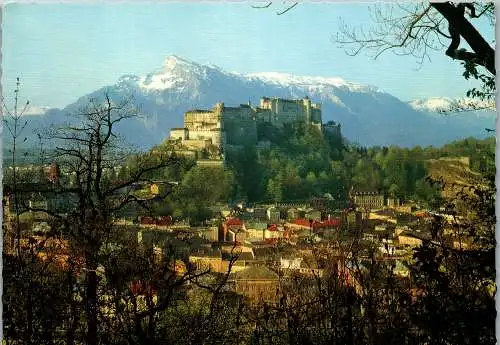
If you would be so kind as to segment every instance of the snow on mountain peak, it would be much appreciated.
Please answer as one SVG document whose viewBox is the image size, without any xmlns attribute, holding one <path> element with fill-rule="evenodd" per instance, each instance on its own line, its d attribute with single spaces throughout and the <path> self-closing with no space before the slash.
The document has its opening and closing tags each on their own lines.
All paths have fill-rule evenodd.
<svg viewBox="0 0 500 345">
<path fill-rule="evenodd" d="M 137 83 L 140 88 L 146 91 L 161 91 L 175 88 L 182 89 L 188 80 L 203 79 L 207 79 L 209 74 L 213 72 L 222 74 L 230 78 L 234 77 L 250 81 L 260 81 L 271 84 L 287 87 L 297 87 L 305 89 L 309 92 L 318 92 L 327 91 L 332 87 L 343 89 L 354 92 L 384 92 L 380 88 L 352 83 L 337 77 L 300 76 L 287 73 L 271 72 L 247 73 L 249 74 L 237 73 L 230 73 L 219 67 L 212 64 L 208 65 L 202 65 L 185 59 L 175 55 L 170 55 L 165 58 L 163 62 L 163 68 L 153 73 L 143 76 L 137 78 Z"/>
<path fill-rule="evenodd" d="M 176 72 L 177 66 L 181 67 L 185 65 L 185 61 L 175 55 L 171 55 L 166 57 L 163 64 L 163 68 L 152 73 L 142 76 L 138 78 L 137 83 L 140 88 L 144 90 L 151 91 L 159 91 L 174 87 L 177 84 L 183 81 Z"/>
<path fill-rule="evenodd" d="M 26 109 L 23 114 L 24 115 L 43 115 L 47 113 L 47 111 L 51 109 L 51 107 L 47 106 L 35 106 L 30 104 Z"/>
<path fill-rule="evenodd" d="M 420 99 L 409 102 L 409 105 L 416 110 L 435 112 L 448 108 L 452 104 L 452 99 L 445 97 L 433 97 L 435 98 Z"/>
<path fill-rule="evenodd" d="M 279 72 L 253 73 L 248 74 L 228 72 L 214 65 L 191 62 L 174 55 L 164 57 L 153 73 L 121 76 L 117 84 L 104 87 L 79 99 L 62 110 L 55 109 L 47 112 L 50 121 L 66 121 L 65 113 L 72 112 L 85 105 L 89 97 L 101 97 L 103 91 L 109 91 L 114 100 L 131 95 L 140 103 L 145 116 L 134 120 L 120 128 L 120 133 L 134 144 L 145 148 L 159 143 L 169 136 L 169 129 L 182 126 L 184 112 L 194 108 L 206 109 L 221 101 L 233 106 L 248 100 L 255 104 L 264 96 L 288 99 L 298 99 L 308 96 L 316 103 L 320 103 L 323 110 L 323 122 L 334 121 L 342 125 L 342 134 L 351 141 L 367 146 L 375 145 L 382 146 L 398 145 L 407 147 L 415 145 L 431 145 L 438 146 L 461 137 L 473 136 L 482 137 L 486 135 L 484 128 L 493 128 L 496 114 L 492 111 L 474 112 L 478 116 L 445 116 L 425 110 L 431 108 L 437 110 L 452 104 L 453 99 L 441 98 L 414 101 L 409 104 L 375 87 L 356 84 L 337 77 L 301 76 Z M 33 126 L 43 125 L 44 117 L 33 117 L 31 122 L 42 121 Z"/>
<path fill-rule="evenodd" d="M 178 59 L 177 58 L 174 54 L 173 56 L 168 56 L 164 61 L 164 67 L 167 69 L 173 69 L 177 64 Z"/>
<path fill-rule="evenodd" d="M 207 67 L 195 63 L 174 55 L 170 55 L 165 58 L 163 64 L 163 68 L 144 76 L 138 77 L 137 83 L 140 88 L 146 91 L 161 91 L 174 88 L 183 89 L 187 81 L 199 77 L 205 78 L 207 73 Z"/>
<path fill-rule="evenodd" d="M 472 110 L 488 110 L 495 111 L 495 101 L 484 100 L 484 101 L 476 99 L 464 97 L 455 99 L 447 97 L 433 97 L 431 98 L 414 100 L 408 103 L 412 108 L 419 111 L 436 112 L 448 112 Z"/>
<path fill-rule="evenodd" d="M 139 88 L 150 91 L 157 90 L 162 90 L 170 88 L 174 86 L 178 80 L 175 75 L 171 74 L 165 74 L 161 75 L 155 74 L 143 76 L 139 78 L 138 82 Z"/>
<path fill-rule="evenodd" d="M 261 72 L 257 73 L 252 73 L 245 75 L 249 78 L 256 78 L 273 83 L 284 85 L 297 84 L 310 84 L 314 83 L 327 84 L 333 85 L 338 87 L 342 86 L 347 85 L 346 81 L 340 78 L 333 78 L 311 77 L 298 76 L 286 73 L 272 72 Z"/>
<path fill-rule="evenodd" d="M 183 67 L 196 65 L 195 63 L 182 58 L 176 55 L 170 55 L 165 58 L 163 65 L 165 70 L 172 70 L 177 66 L 185 66 Z"/>
<path fill-rule="evenodd" d="M 338 77 L 329 77 L 307 76 L 299 76 L 286 73 L 270 72 L 260 72 L 258 73 L 251 73 L 246 75 L 247 78 L 252 79 L 259 79 L 263 81 L 284 86 L 289 86 L 293 85 L 300 86 L 306 86 L 319 89 L 323 89 L 325 87 L 332 86 L 338 88 L 345 88 L 350 91 L 361 92 L 382 92 L 382 90 L 376 87 L 357 84 L 350 82 Z"/>
</svg>

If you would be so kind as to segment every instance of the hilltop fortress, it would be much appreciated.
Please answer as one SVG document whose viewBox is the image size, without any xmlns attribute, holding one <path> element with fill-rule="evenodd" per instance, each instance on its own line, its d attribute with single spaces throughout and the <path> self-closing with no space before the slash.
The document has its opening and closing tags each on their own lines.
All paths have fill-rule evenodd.
<svg viewBox="0 0 500 345">
<path fill-rule="evenodd" d="M 316 126 L 321 130 L 322 118 L 321 108 L 319 104 L 312 103 L 308 97 L 296 100 L 263 97 L 258 107 L 253 107 L 250 103 L 242 104 L 238 107 L 229 107 L 219 102 L 210 110 L 202 110 L 198 109 L 187 111 L 184 116 L 184 128 L 172 128 L 170 132 L 170 139 L 181 143 L 184 153 L 198 159 L 219 159 L 223 157 L 223 153 L 227 148 L 248 145 L 254 146 L 258 144 L 257 126 L 258 122 L 265 122 L 281 128 L 285 123 L 302 122 Z"/>
</svg>

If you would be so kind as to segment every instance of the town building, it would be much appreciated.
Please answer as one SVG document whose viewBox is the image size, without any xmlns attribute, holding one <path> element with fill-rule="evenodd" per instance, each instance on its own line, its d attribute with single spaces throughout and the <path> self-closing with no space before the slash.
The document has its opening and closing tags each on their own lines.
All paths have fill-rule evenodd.
<svg viewBox="0 0 500 345">
<path fill-rule="evenodd" d="M 400 245 L 403 245 L 412 247 L 416 247 L 421 246 L 423 242 L 422 239 L 417 236 L 411 232 L 409 231 L 404 231 L 398 235 L 398 241 Z"/>
<path fill-rule="evenodd" d="M 267 218 L 269 222 L 274 223 L 278 223 L 280 220 L 280 212 L 278 208 L 274 207 L 270 207 L 267 211 Z"/>
<path fill-rule="evenodd" d="M 264 222 L 252 221 L 251 222 L 247 222 L 246 226 L 247 234 L 247 240 L 253 241 L 251 240 L 263 241 L 265 237 L 265 232 L 267 228 L 267 223 Z"/>
<path fill-rule="evenodd" d="M 221 230 L 219 234 L 219 241 L 223 242 L 225 241 L 232 242 L 237 241 L 236 234 L 243 233 L 245 232 L 245 226 L 243 221 L 238 218 L 230 218 L 224 222 L 222 226 Z"/>
<path fill-rule="evenodd" d="M 387 201 L 387 207 L 390 208 L 397 208 L 401 206 L 400 201 L 398 198 L 388 198 Z"/>
<path fill-rule="evenodd" d="M 371 210 L 379 210 L 384 208 L 385 204 L 385 199 L 383 194 L 377 191 L 373 190 L 356 190 L 352 189 L 350 195 L 357 209 L 370 211 Z"/>
<path fill-rule="evenodd" d="M 250 303 L 257 304 L 263 301 L 269 303 L 275 303 L 277 300 L 279 284 L 279 278 L 278 274 L 274 272 L 266 266 L 250 266 L 241 271 L 230 274 L 229 280 L 232 284 L 236 293 L 243 295 L 249 299 Z"/>
</svg>

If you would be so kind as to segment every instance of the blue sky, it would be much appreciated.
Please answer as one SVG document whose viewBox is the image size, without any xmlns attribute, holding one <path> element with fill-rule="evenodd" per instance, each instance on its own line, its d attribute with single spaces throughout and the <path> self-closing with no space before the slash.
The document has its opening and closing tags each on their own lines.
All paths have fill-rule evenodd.
<svg viewBox="0 0 500 345">
<path fill-rule="evenodd" d="M 280 1 L 267 10 L 252 9 L 252 2 L 234 3 L 167 3 L 9 4 L 3 12 L 2 85 L 7 96 L 11 94 L 17 75 L 22 79 L 22 99 L 28 99 L 35 105 L 62 107 L 102 86 L 114 84 L 122 74 L 145 74 L 160 68 L 165 56 L 173 54 L 201 63 L 212 63 L 226 70 L 243 73 L 276 71 L 302 75 L 340 77 L 349 81 L 377 86 L 403 100 L 430 97 L 461 97 L 471 85 L 462 78 L 462 67 L 439 51 L 431 55 L 432 62 L 419 66 L 415 58 L 398 56 L 388 53 L 375 60 L 365 54 L 353 57 L 347 55 L 332 39 L 339 28 L 340 18 L 348 24 L 355 25 L 370 24 L 368 4 L 316 3 L 302 3 L 284 16 L 276 16 L 276 10 L 282 6 Z M 493 37 L 495 29 L 486 27 Z"/>
</svg>

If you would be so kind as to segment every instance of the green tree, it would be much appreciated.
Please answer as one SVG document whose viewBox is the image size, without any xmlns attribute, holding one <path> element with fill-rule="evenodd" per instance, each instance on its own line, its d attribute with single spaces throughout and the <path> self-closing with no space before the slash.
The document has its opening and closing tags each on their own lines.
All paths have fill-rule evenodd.
<svg viewBox="0 0 500 345">
<path fill-rule="evenodd" d="M 415 188 L 415 192 L 416 200 L 423 203 L 424 205 L 433 209 L 438 209 L 441 204 L 442 206 L 443 200 L 441 194 L 441 189 L 439 185 L 433 183 L 427 177 L 423 179 L 419 179 L 416 183 Z"/>
<path fill-rule="evenodd" d="M 258 158 L 255 148 L 246 146 L 242 152 L 231 152 L 228 156 L 228 164 L 231 168 L 234 174 L 235 183 L 238 184 L 236 188 L 240 189 L 239 197 L 245 198 L 249 201 L 257 201 L 263 199 L 266 189 L 265 170 Z"/>
<path fill-rule="evenodd" d="M 209 207 L 216 203 L 227 203 L 232 193 L 234 185 L 234 176 L 232 172 L 224 168 L 195 166 L 184 174 L 183 178 L 180 184 L 174 188 L 174 192 L 166 200 L 169 206 L 173 210 L 173 214 L 175 218 L 189 219 L 192 224 L 198 224 L 206 220 L 211 218 L 213 214 Z"/>
<path fill-rule="evenodd" d="M 271 199 L 275 202 L 279 202 L 283 200 L 283 185 L 282 180 L 280 176 L 277 176 L 277 177 L 269 179 L 267 188 L 267 192 Z"/>
</svg>

